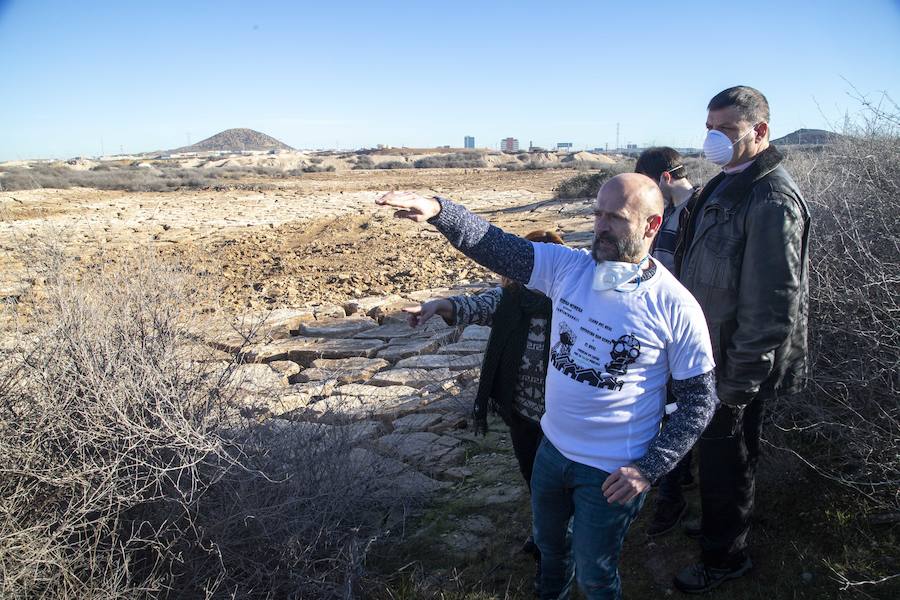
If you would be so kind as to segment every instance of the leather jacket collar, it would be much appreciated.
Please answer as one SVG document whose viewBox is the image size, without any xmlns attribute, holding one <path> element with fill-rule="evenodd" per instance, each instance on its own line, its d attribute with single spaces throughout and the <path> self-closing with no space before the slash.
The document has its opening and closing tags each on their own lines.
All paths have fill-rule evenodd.
<svg viewBox="0 0 900 600">
<path fill-rule="evenodd" d="M 750 190 L 757 181 L 770 173 L 782 163 L 784 158 L 775 146 L 771 145 L 759 154 L 751 166 L 745 170 L 733 176 L 733 180 L 722 193 L 717 196 L 716 203 L 727 209 L 732 209 L 745 200 L 749 195 Z M 698 203 L 702 205 L 728 174 L 721 172 L 705 185 Z"/>
</svg>

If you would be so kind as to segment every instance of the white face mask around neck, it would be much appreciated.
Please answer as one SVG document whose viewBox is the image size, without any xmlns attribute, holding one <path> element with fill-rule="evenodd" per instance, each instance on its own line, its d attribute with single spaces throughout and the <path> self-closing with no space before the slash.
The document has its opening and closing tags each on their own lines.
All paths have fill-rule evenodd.
<svg viewBox="0 0 900 600">
<path fill-rule="evenodd" d="M 606 261 L 600 262 L 595 265 L 592 289 L 596 291 L 605 291 L 613 289 L 622 292 L 627 292 L 637 290 L 641 283 L 641 272 L 643 264 L 649 261 L 649 255 L 646 255 L 638 264 L 613 261 Z"/>
</svg>

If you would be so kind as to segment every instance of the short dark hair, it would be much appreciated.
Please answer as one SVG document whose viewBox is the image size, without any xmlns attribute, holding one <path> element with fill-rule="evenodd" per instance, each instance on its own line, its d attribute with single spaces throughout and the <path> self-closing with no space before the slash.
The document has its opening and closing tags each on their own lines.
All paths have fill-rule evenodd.
<svg viewBox="0 0 900 600">
<path fill-rule="evenodd" d="M 769 122 L 770 115 L 768 101 L 762 93 L 754 88 L 747 86 L 735 86 L 722 91 L 714 96 L 710 101 L 707 107 L 708 110 L 717 110 L 730 107 L 736 107 L 742 119 L 755 124 L 762 122 Z"/>
<path fill-rule="evenodd" d="M 653 147 L 647 149 L 642 152 L 637 160 L 635 167 L 635 172 L 645 175 L 657 182 L 665 171 L 669 171 L 674 179 L 681 179 L 686 177 L 686 170 L 683 165 L 682 156 L 674 149 L 670 147 Z"/>
</svg>

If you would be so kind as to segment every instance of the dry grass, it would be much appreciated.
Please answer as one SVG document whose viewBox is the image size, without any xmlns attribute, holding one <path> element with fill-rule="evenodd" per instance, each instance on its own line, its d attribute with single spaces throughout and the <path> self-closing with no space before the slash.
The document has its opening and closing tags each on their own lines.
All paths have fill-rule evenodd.
<svg viewBox="0 0 900 600">
<path fill-rule="evenodd" d="M 775 418 L 791 449 L 820 473 L 863 494 L 874 507 L 896 511 L 900 506 L 900 406 L 897 402 L 900 379 L 900 253 L 895 221 L 900 210 L 900 130 L 889 121 L 878 117 L 839 143 L 811 152 L 792 152 L 788 157 L 788 166 L 811 205 L 813 223 L 810 284 L 810 331 L 811 389 L 801 400 L 789 399 L 780 404 Z"/>
<path fill-rule="evenodd" d="M 607 180 L 616 175 L 633 170 L 633 162 L 625 161 L 611 165 L 602 165 L 598 167 L 599 171 L 592 173 L 582 173 L 566 179 L 559 183 L 556 189 L 556 197 L 562 199 L 595 198 L 600 188 Z"/>
<path fill-rule="evenodd" d="M 244 401 L 233 382 L 234 361 L 212 362 L 191 336 L 198 293 L 195 282 L 178 269 L 144 258 L 116 268 L 100 267 L 77 282 L 67 278 L 66 258 L 52 250 L 41 254 L 47 297 L 28 322 L 37 324 L 26 333 L 7 326 L 0 356 L 0 598 L 311 598 L 352 597 L 369 542 L 380 535 L 384 509 L 403 504 L 369 466 L 354 462 L 345 428 L 303 425 L 282 421 L 262 425 L 240 414 Z"/>
</svg>

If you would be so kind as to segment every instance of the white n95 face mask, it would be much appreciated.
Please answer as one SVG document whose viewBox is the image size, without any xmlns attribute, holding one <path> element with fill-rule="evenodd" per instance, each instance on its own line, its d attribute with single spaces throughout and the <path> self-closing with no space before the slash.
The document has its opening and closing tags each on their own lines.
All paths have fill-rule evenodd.
<svg viewBox="0 0 900 600">
<path fill-rule="evenodd" d="M 733 142 L 722 132 L 714 129 L 708 130 L 703 146 L 703 153 L 706 159 L 718 165 L 723 166 L 728 164 L 733 159 L 734 146 L 754 130 L 753 126 L 750 129 Z"/>
<path fill-rule="evenodd" d="M 638 264 L 613 261 L 603 261 L 595 265 L 592 289 L 596 291 L 604 291 L 614 289 L 618 291 L 634 291 L 640 286 L 642 265 L 649 260 L 649 256 L 645 256 Z M 636 283 L 628 284 L 636 279 Z"/>
</svg>

